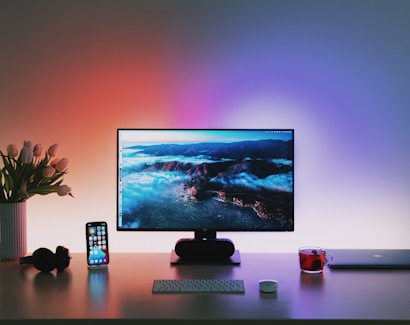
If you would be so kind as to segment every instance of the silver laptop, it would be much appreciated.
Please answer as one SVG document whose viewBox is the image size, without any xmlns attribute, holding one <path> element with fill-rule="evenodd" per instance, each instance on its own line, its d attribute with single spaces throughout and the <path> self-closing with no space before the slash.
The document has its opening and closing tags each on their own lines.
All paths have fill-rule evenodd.
<svg viewBox="0 0 410 325">
<path fill-rule="evenodd" d="M 326 251 L 332 255 L 332 260 L 328 263 L 328 267 L 335 269 L 410 269 L 410 249 L 326 249 Z"/>
</svg>

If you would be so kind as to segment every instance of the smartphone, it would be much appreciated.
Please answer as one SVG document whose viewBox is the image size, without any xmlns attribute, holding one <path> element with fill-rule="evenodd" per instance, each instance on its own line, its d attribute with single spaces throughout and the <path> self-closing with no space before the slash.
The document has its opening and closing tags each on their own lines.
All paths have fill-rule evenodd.
<svg viewBox="0 0 410 325">
<path fill-rule="evenodd" d="M 107 266 L 109 263 L 109 256 L 108 231 L 107 222 L 103 221 L 96 221 L 92 222 L 86 222 L 86 234 L 87 256 L 87 263 L 89 267 L 100 266 Z"/>
</svg>

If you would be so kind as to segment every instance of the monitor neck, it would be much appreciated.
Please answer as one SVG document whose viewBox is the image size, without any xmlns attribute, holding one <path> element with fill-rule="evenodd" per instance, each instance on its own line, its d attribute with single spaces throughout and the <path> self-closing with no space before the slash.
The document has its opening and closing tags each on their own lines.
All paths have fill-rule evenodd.
<svg viewBox="0 0 410 325">
<path fill-rule="evenodd" d="M 195 230 L 195 237 L 194 235 L 195 240 L 215 240 L 216 238 L 216 230 L 202 229 L 198 230 Z"/>
</svg>

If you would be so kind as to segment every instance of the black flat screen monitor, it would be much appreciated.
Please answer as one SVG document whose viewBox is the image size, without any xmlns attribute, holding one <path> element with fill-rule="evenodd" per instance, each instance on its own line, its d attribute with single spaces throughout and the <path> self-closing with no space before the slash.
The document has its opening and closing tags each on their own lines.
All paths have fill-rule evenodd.
<svg viewBox="0 0 410 325">
<path fill-rule="evenodd" d="M 191 239 L 201 246 L 204 240 L 209 240 L 216 245 L 218 231 L 229 232 L 249 232 L 272 231 L 290 232 L 294 230 L 294 129 L 117 129 L 117 231 L 191 231 L 194 235 Z M 211 250 L 223 248 L 226 243 L 221 246 L 212 246 Z M 182 250 L 186 249 L 185 243 L 182 243 Z"/>
</svg>

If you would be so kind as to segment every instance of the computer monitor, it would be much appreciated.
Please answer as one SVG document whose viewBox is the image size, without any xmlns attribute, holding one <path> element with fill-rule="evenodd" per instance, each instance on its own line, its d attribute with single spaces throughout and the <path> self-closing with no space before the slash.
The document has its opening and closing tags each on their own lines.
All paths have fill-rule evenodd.
<svg viewBox="0 0 410 325">
<path fill-rule="evenodd" d="M 117 129 L 117 231 L 188 231 L 193 233 L 192 237 L 178 239 L 174 247 L 171 251 L 176 261 L 205 262 L 210 260 L 238 262 L 238 251 L 230 239 L 217 237 L 217 232 L 260 232 L 264 231 L 289 232 L 294 231 L 294 129 L 126 129 Z"/>
</svg>

